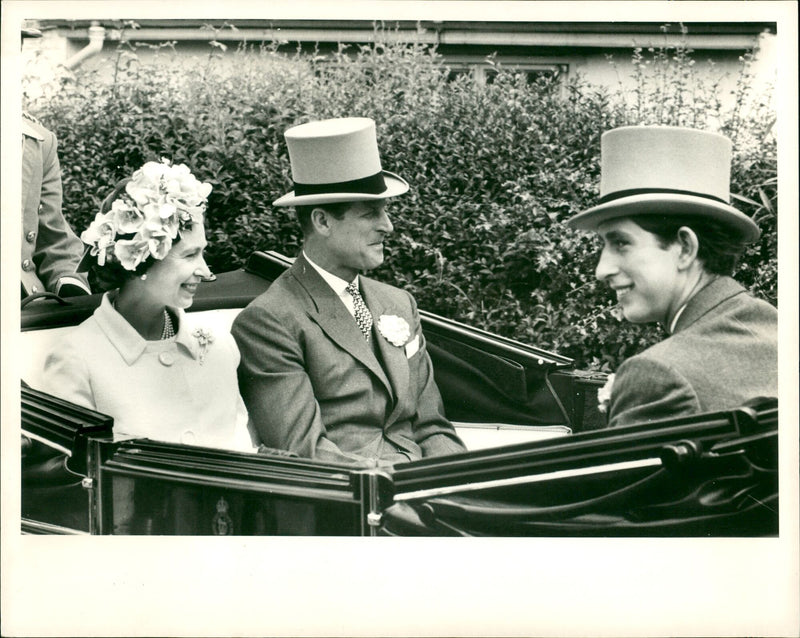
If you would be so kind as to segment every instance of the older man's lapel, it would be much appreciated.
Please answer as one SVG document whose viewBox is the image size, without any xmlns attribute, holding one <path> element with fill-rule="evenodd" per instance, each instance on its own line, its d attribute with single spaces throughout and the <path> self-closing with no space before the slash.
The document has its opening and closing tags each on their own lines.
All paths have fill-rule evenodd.
<svg viewBox="0 0 800 638">
<path fill-rule="evenodd" d="M 395 413 L 400 409 L 403 398 L 407 397 L 409 386 L 409 368 L 404 347 L 391 344 L 380 332 L 378 328 L 379 318 L 383 315 L 392 315 L 403 316 L 403 312 L 389 299 L 382 295 L 373 281 L 361 276 L 360 281 L 362 294 L 374 320 L 372 334 L 375 340 L 383 360 L 384 368 L 391 382 L 396 398 L 394 410 L 387 421 L 391 422 Z"/>
<path fill-rule="evenodd" d="M 312 302 L 307 313 L 310 319 L 317 323 L 330 339 L 375 374 L 385 386 L 388 392 L 392 394 L 391 384 L 372 351 L 371 347 L 364 338 L 354 319 L 338 296 L 306 260 L 300 255 L 291 268 L 291 272 L 308 294 Z"/>
</svg>

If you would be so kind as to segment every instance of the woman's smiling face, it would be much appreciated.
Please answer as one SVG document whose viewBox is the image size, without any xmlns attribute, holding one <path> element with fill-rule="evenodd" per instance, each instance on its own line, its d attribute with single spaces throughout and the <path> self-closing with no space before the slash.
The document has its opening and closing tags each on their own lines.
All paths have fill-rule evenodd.
<svg viewBox="0 0 800 638">
<path fill-rule="evenodd" d="M 683 288 L 683 281 L 678 262 L 681 251 L 679 243 L 664 246 L 656 235 L 645 230 L 628 218 L 617 218 L 605 222 L 598 227 L 598 231 L 604 242 L 600 259 L 596 268 L 596 278 L 605 282 L 616 292 L 618 302 L 626 319 L 635 323 L 658 322 L 665 324 L 677 309 Z"/>
<path fill-rule="evenodd" d="M 203 222 L 195 222 L 189 230 L 181 231 L 181 240 L 173 246 L 163 260 L 157 261 L 148 269 L 144 288 L 148 296 L 165 306 L 185 309 L 191 306 L 198 286 L 202 278 L 211 275 L 202 254 L 207 244 Z"/>
</svg>

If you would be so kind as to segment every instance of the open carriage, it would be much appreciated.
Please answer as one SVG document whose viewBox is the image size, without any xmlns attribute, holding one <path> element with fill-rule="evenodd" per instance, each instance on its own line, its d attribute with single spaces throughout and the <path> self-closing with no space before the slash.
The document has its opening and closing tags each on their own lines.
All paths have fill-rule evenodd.
<svg viewBox="0 0 800 638">
<path fill-rule="evenodd" d="M 95 295 L 71 300 L 44 299 L 26 305 L 22 312 L 22 347 L 33 354 L 22 373 L 22 529 L 25 533 L 304 535 L 659 536 L 770 536 L 778 533 L 777 404 L 772 403 L 607 430 L 597 408 L 597 391 L 605 376 L 575 370 L 570 359 L 422 311 L 421 317 L 444 406 L 469 452 L 399 464 L 390 468 L 362 469 L 301 458 L 270 448 L 251 454 L 140 439 L 114 440 L 112 419 L 37 391 L 37 378 L 47 346 L 92 313 L 101 296 Z M 240 270 L 219 274 L 214 282 L 203 283 L 190 310 L 226 330 L 238 312 L 291 264 L 278 253 L 258 253 Z"/>
</svg>

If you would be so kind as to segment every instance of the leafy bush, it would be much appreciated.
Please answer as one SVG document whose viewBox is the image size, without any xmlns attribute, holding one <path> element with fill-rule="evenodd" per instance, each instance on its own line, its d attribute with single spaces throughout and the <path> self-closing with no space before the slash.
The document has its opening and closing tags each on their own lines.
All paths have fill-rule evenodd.
<svg viewBox="0 0 800 638">
<path fill-rule="evenodd" d="M 213 184 L 208 213 L 209 264 L 216 272 L 238 268 L 254 249 L 273 249 L 293 255 L 300 246 L 299 230 L 291 212 L 271 207 L 271 202 L 292 187 L 283 131 L 293 124 L 329 117 L 363 115 L 376 119 L 384 167 L 406 177 L 413 189 L 389 205 L 396 231 L 387 243 L 389 258 L 374 276 L 411 290 L 423 308 L 575 358 L 580 367 L 609 369 L 660 338 L 657 327 L 642 328 L 621 320 L 609 291 L 594 282 L 597 240 L 564 227 L 563 221 L 596 202 L 601 132 L 626 123 L 656 123 L 700 126 L 713 117 L 737 145 L 731 183 L 738 207 L 762 226 L 762 241 L 749 250 L 738 274 L 741 281 L 773 304 L 777 302 L 776 219 L 776 143 L 770 127 L 775 118 L 764 103 L 743 114 L 749 57 L 744 60 L 742 90 L 731 113 L 722 113 L 717 85 L 705 86 L 695 76 L 691 52 L 684 46 L 632 53 L 637 78 L 633 92 L 593 86 L 578 76 L 565 84 L 550 78 L 533 82 L 499 66 L 494 83 L 482 86 L 465 77 L 448 82 L 449 70 L 433 48 L 412 44 L 391 44 L 379 36 L 375 45 L 341 48 L 332 56 L 281 53 L 276 42 L 238 49 L 232 65 L 220 61 L 222 44 L 214 41 L 206 64 L 187 73 L 167 63 L 170 49 L 164 46 L 151 64 L 140 63 L 134 47 L 123 39 L 112 60 L 113 82 L 89 73 L 68 79 L 55 97 L 29 107 L 59 135 L 66 213 L 76 230 L 84 229 L 113 184 L 148 160 L 164 157 L 189 165 L 198 177 Z"/>
</svg>

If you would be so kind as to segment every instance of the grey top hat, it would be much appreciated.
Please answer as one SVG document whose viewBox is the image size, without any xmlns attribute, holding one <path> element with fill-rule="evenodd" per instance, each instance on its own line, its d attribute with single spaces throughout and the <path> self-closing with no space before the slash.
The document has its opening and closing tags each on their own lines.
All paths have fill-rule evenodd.
<svg viewBox="0 0 800 638">
<path fill-rule="evenodd" d="M 284 133 L 290 157 L 294 189 L 272 203 L 276 206 L 311 205 L 329 203 L 378 200 L 403 194 L 409 189 L 407 182 L 393 173 L 382 170 L 377 144 L 375 122 L 369 118 L 337 118 L 306 123 L 290 128 Z"/>
<path fill-rule="evenodd" d="M 601 223 L 614 218 L 645 214 L 682 214 L 715 219 L 736 231 L 745 242 L 754 242 L 760 237 L 760 229 L 751 219 L 730 205 L 730 183 L 731 141 L 720 134 L 680 127 L 658 126 L 630 126 L 607 131 L 601 138 L 601 179 L 599 204 L 575 216 L 566 222 L 571 227 L 586 230 L 596 230 Z"/>
</svg>

